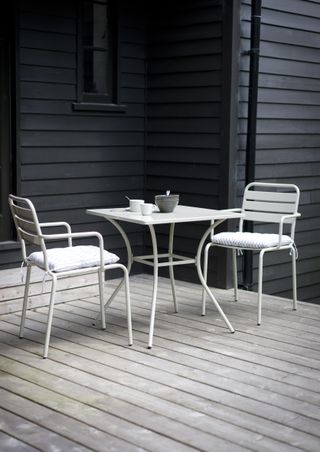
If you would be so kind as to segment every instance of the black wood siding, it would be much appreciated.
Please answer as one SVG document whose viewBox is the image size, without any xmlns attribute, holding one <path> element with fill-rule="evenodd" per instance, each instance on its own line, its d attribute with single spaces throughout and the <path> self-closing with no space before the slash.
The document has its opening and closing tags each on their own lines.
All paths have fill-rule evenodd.
<svg viewBox="0 0 320 452">
<path fill-rule="evenodd" d="M 77 46 L 77 2 L 67 1 L 62 3 L 53 1 L 43 2 L 34 1 L 20 2 L 18 9 L 19 40 L 18 45 L 18 94 L 17 105 L 18 113 L 17 134 L 18 182 L 17 193 L 32 199 L 39 213 L 40 220 L 45 221 L 65 220 L 71 223 L 76 231 L 99 230 L 105 237 L 105 247 L 123 256 L 124 245 L 116 231 L 106 222 L 85 213 L 86 208 L 126 205 L 124 194 L 133 197 L 142 197 L 144 181 L 144 154 L 145 50 L 143 2 L 123 1 L 119 3 L 119 103 L 127 105 L 127 111 L 119 113 L 73 111 L 72 103 L 76 102 L 77 82 L 76 58 Z M 17 266 L 21 255 L 15 250 L 0 253 L 1 264 L 6 267 Z M 143 236 L 140 229 L 133 225 L 128 228 L 134 247 L 142 247 Z"/>
<path fill-rule="evenodd" d="M 17 3 L 17 25 L 19 36 L 17 47 L 17 192 L 33 199 L 43 221 L 65 219 L 71 222 L 76 230 L 98 229 L 105 235 L 107 247 L 124 256 L 124 248 L 117 232 L 105 222 L 85 214 L 85 208 L 125 204 L 124 194 L 153 200 L 154 195 L 168 189 L 181 194 L 181 203 L 216 208 L 232 207 L 240 204 L 244 183 L 244 174 L 248 85 L 248 56 L 236 51 L 236 40 L 231 37 L 238 24 L 230 22 L 230 8 L 241 4 L 241 51 L 248 50 L 250 30 L 250 1 L 198 0 L 152 2 L 119 0 L 120 102 L 127 105 L 127 112 L 117 113 L 72 111 L 72 103 L 76 101 L 76 2 L 33 1 Z M 320 3 L 315 1 L 289 0 L 263 0 L 262 18 L 257 143 L 256 180 L 297 183 L 301 190 L 301 217 L 297 225 L 299 299 L 317 302 L 320 297 L 320 245 L 318 232 L 320 223 L 320 135 Z M 264 292 L 291 297 L 291 271 L 288 256 L 284 253 L 276 257 L 266 256 Z M 177 226 L 176 251 L 186 254 L 194 252 L 205 226 L 200 224 Z M 0 244 L 0 268 L 16 267 L 21 257 L 15 244 Z M 221 285 L 225 283 L 225 257 L 220 256 L 218 270 L 215 259 L 210 280 Z M 139 250 L 143 244 L 143 233 L 135 225 L 129 225 L 130 239 Z M 195 269 L 179 268 L 176 275 L 181 278 L 196 279 Z M 232 122 L 238 118 L 238 147 L 232 144 Z M 238 58 L 241 64 L 238 93 L 232 92 L 235 78 Z M 167 233 L 163 228 L 159 241 L 162 248 L 167 244 Z M 232 150 L 238 148 L 236 166 L 233 160 Z M 239 116 L 235 110 L 239 94 Z M 255 260 L 254 279 L 257 275 L 257 264 Z"/>
<path fill-rule="evenodd" d="M 299 259 L 297 264 L 298 282 L 298 299 L 314 302 L 320 302 L 320 240 L 319 236 L 320 218 L 320 180 L 319 176 L 320 164 L 320 2 L 293 0 L 280 1 L 262 0 L 262 17 L 257 134 L 256 180 L 276 182 L 285 182 L 297 184 L 301 191 L 300 211 L 303 217 L 297 221 L 296 241 L 299 252 Z M 264 275 L 264 292 L 291 298 L 291 271 L 289 256 L 284 252 L 267 257 Z M 248 56 L 241 57 L 239 137 L 238 194 L 242 193 L 244 177 L 246 118 L 247 114 Z M 242 1 L 241 31 L 242 35 L 241 48 L 248 51 L 250 31 L 250 1 Z M 257 259 L 254 263 L 254 280 L 257 280 Z"/>
<path fill-rule="evenodd" d="M 220 208 L 221 152 L 222 71 L 222 1 L 206 0 L 196 2 L 188 1 L 161 2 L 161 7 L 153 9 L 148 22 L 148 53 L 147 126 L 146 149 L 146 197 L 152 201 L 155 194 L 165 193 L 166 189 L 180 194 L 180 204 L 216 208 Z M 175 243 L 176 251 L 183 254 L 194 253 L 198 242 L 204 230 L 204 225 L 177 225 Z M 192 279 L 197 276 L 193 268 L 186 267 L 176 270 L 178 276 L 184 279 Z M 160 246 L 167 247 L 167 234 L 163 227 L 159 240 Z"/>
</svg>

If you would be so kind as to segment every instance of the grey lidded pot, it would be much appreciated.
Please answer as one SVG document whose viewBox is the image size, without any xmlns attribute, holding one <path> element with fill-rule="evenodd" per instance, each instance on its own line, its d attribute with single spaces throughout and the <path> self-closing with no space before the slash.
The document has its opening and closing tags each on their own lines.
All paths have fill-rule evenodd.
<svg viewBox="0 0 320 452">
<path fill-rule="evenodd" d="M 173 212 L 179 202 L 179 195 L 177 194 L 174 194 L 170 195 L 156 195 L 155 198 L 155 203 L 161 212 L 168 213 Z"/>
</svg>

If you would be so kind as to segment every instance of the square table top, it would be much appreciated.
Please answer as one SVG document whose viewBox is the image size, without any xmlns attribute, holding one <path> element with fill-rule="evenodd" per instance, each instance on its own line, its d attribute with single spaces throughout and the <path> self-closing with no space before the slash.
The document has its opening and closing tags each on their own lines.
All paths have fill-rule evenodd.
<svg viewBox="0 0 320 452">
<path fill-rule="evenodd" d="M 91 209 L 86 210 L 87 214 L 99 216 L 106 219 L 110 219 L 145 225 L 165 224 L 191 222 L 234 219 L 239 218 L 243 215 L 239 212 L 235 212 L 231 210 L 219 210 L 195 207 L 190 206 L 178 205 L 172 213 L 165 213 L 159 212 L 158 208 L 155 207 L 155 211 L 150 215 L 144 216 L 139 212 L 132 212 L 128 207 L 124 208 L 113 208 Z"/>
</svg>

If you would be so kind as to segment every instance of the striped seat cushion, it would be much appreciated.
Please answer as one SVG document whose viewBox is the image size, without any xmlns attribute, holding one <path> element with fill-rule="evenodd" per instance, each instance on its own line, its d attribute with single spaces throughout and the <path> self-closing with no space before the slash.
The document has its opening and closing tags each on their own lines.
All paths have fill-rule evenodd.
<svg viewBox="0 0 320 452">
<path fill-rule="evenodd" d="M 223 232 L 213 236 L 212 242 L 216 245 L 224 246 L 229 247 L 251 249 L 259 249 L 275 247 L 279 245 L 279 235 L 277 234 L 256 233 L 244 232 Z M 293 241 L 290 237 L 286 235 L 282 235 L 281 242 L 281 246 L 289 245 L 293 243 Z"/>
<path fill-rule="evenodd" d="M 48 249 L 47 253 L 49 270 L 56 272 L 61 272 L 84 268 L 92 267 L 100 265 L 100 251 L 99 247 L 88 245 L 84 246 L 79 246 Z M 45 269 L 44 257 L 43 252 L 34 252 L 27 257 L 30 263 L 34 264 L 43 269 Z M 105 250 L 103 252 L 104 260 L 104 264 L 111 264 L 116 262 L 120 259 L 118 256 Z"/>
</svg>

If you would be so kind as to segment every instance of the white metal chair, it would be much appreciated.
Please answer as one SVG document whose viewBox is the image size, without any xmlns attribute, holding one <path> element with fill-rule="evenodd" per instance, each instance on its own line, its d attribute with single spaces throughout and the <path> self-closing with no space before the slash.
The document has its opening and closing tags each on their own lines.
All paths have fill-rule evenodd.
<svg viewBox="0 0 320 452">
<path fill-rule="evenodd" d="M 260 251 L 259 256 L 258 289 L 258 307 L 257 324 L 261 325 L 262 295 L 263 265 L 264 253 L 269 252 L 289 249 L 292 257 L 293 297 L 293 310 L 297 309 L 296 261 L 297 255 L 296 247 L 294 241 L 296 218 L 301 215 L 297 212 L 300 193 L 298 186 L 290 184 L 266 183 L 254 182 L 247 185 L 244 192 L 243 204 L 241 209 L 230 209 L 241 212 L 244 216 L 240 219 L 239 232 L 224 232 L 216 234 L 212 233 L 211 240 L 206 246 L 204 256 L 204 276 L 207 280 L 208 264 L 208 254 L 210 247 L 215 246 L 223 247 L 232 249 L 234 293 L 235 302 L 238 298 L 237 263 L 236 255 L 238 250 L 243 250 Z M 278 224 L 277 233 L 273 234 L 267 233 L 243 232 L 244 221 L 271 223 Z M 202 315 L 205 315 L 206 304 L 206 296 L 203 292 L 202 303 Z M 290 235 L 284 235 L 284 225 L 289 223 Z"/>
<path fill-rule="evenodd" d="M 132 335 L 131 314 L 128 271 L 125 266 L 116 262 L 120 259 L 116 255 L 105 250 L 102 235 L 97 232 L 82 232 L 72 233 L 70 225 L 64 222 L 39 223 L 35 207 L 29 199 L 15 196 L 11 194 L 8 199 L 21 247 L 23 260 L 27 267 L 25 287 L 23 305 L 19 337 L 23 338 L 32 265 L 38 267 L 52 277 L 52 284 L 43 357 L 47 358 L 48 353 L 57 280 L 62 277 L 93 273 L 97 273 L 99 283 L 100 305 L 102 329 L 106 329 L 104 297 L 104 272 L 111 269 L 120 268 L 124 273 L 129 344 L 132 345 Z M 73 246 L 72 239 L 89 238 L 95 237 L 98 241 L 100 246 L 85 245 L 81 246 Z M 47 249 L 46 242 L 52 240 L 62 240 L 67 239 L 69 245 L 63 248 L 53 248 Z M 43 234 L 43 228 L 62 227 L 66 228 L 67 233 L 51 234 Z M 32 253 L 27 257 L 26 244 L 37 245 L 41 250 Z"/>
</svg>

